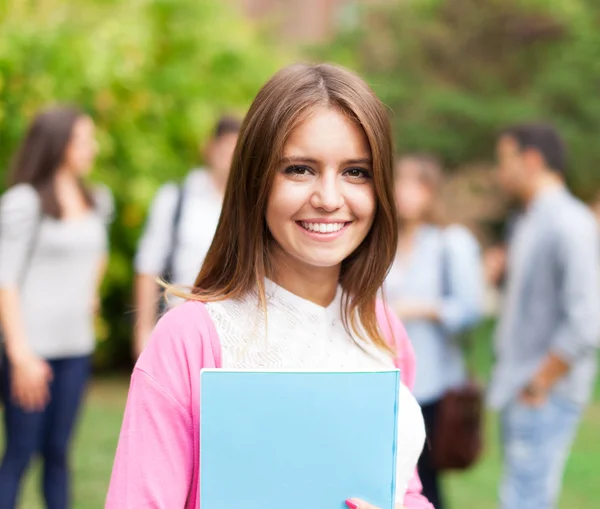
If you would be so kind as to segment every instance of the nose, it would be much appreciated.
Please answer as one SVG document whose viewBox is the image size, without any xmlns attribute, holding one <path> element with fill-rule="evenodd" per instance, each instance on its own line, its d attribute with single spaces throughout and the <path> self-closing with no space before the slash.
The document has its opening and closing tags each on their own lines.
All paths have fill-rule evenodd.
<svg viewBox="0 0 600 509">
<path fill-rule="evenodd" d="M 341 187 L 341 182 L 337 175 L 337 171 L 324 171 L 317 180 L 314 191 L 311 197 L 311 205 L 315 208 L 321 209 L 328 212 L 332 212 L 342 207 L 344 203 L 344 199 Z"/>
</svg>

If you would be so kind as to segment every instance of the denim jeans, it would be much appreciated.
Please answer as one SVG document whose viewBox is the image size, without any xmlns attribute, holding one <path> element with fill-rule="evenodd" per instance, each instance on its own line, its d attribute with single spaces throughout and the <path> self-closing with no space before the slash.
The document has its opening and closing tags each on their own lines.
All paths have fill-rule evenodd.
<svg viewBox="0 0 600 509">
<path fill-rule="evenodd" d="M 501 420 L 504 462 L 504 470 L 500 488 L 500 509 L 553 509 L 557 507 L 564 469 L 582 414 L 582 406 L 551 394 L 545 404 L 540 407 L 527 406 L 517 400 L 509 403 L 501 413 Z"/>
<path fill-rule="evenodd" d="M 0 392 L 4 405 L 5 452 L 0 465 L 0 509 L 12 509 L 16 507 L 22 478 L 33 456 L 39 453 L 43 461 L 43 493 L 47 509 L 67 509 L 70 505 L 68 462 L 68 446 L 84 390 L 88 380 L 90 369 L 90 356 L 48 360 L 53 373 L 53 379 L 50 385 L 50 402 L 42 412 L 26 412 L 11 401 L 10 374 L 10 366 L 4 357 L 0 370 Z"/>
</svg>

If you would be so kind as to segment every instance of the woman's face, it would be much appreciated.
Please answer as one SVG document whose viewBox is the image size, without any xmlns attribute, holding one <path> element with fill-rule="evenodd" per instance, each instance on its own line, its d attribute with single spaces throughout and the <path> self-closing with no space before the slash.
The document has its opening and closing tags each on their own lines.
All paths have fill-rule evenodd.
<svg viewBox="0 0 600 509">
<path fill-rule="evenodd" d="M 267 225 L 278 246 L 272 254 L 279 266 L 339 270 L 342 261 L 358 248 L 369 232 L 376 214 L 377 202 L 372 176 L 372 163 L 370 147 L 363 130 L 337 109 L 319 107 L 291 133 L 284 147 L 283 157 L 278 166 L 268 201 L 266 215 Z"/>
<path fill-rule="evenodd" d="M 91 118 L 87 117 L 80 117 L 74 124 L 71 137 L 66 149 L 65 154 L 64 166 L 75 175 L 79 177 L 88 174 L 94 162 L 97 152 L 97 142 L 95 136 L 95 127 Z"/>
<path fill-rule="evenodd" d="M 395 194 L 397 210 L 400 218 L 406 221 L 422 221 L 430 210 L 432 205 L 433 198 L 433 194 L 430 188 L 422 181 L 421 174 L 421 169 L 418 162 L 410 160 L 406 160 L 399 163 L 395 171 Z"/>
</svg>

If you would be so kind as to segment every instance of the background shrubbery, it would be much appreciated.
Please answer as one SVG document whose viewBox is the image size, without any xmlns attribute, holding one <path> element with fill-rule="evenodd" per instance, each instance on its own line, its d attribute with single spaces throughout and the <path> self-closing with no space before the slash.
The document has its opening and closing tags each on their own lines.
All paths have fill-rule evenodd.
<svg viewBox="0 0 600 509">
<path fill-rule="evenodd" d="M 16 0 L 0 3 L 0 168 L 4 169 L 35 110 L 56 101 L 74 101 L 95 116 L 102 148 L 94 178 L 106 183 L 114 190 L 118 211 L 112 230 L 112 253 L 108 277 L 104 289 L 104 314 L 98 325 L 97 366 L 114 366 L 128 361 L 131 324 L 131 260 L 150 199 L 160 183 L 183 175 L 198 159 L 198 146 L 209 132 L 217 116 L 224 111 L 244 112 L 259 87 L 277 68 L 301 54 L 296 47 L 274 48 L 229 2 L 217 0 Z M 357 1 L 358 15 L 346 17 L 346 28 L 327 44 L 304 51 L 305 58 L 339 62 L 361 72 L 391 109 L 398 150 L 430 150 L 439 153 L 450 167 L 459 172 L 467 163 L 492 159 L 494 134 L 504 125 L 517 120 L 546 119 L 555 122 L 568 139 L 571 155 L 571 184 L 581 197 L 592 198 L 600 184 L 600 3 L 595 0 L 405 0 L 367 5 Z"/>
<path fill-rule="evenodd" d="M 392 110 L 397 145 L 400 150 L 430 150 L 442 155 L 449 166 L 458 168 L 465 163 L 492 158 L 494 134 L 508 123 L 524 120 L 548 120 L 555 123 L 568 140 L 572 172 L 570 182 L 576 192 L 586 199 L 591 197 L 600 185 L 600 2 L 595 0 L 402 0 L 364 8 L 358 26 L 343 31 L 332 44 L 313 50 L 318 57 L 345 63 L 367 77 L 376 91 Z"/>
<path fill-rule="evenodd" d="M 29 120 L 39 108 L 56 101 L 73 101 L 92 114 L 98 125 L 101 150 L 94 177 L 108 184 L 114 192 L 118 210 L 112 230 L 112 249 L 109 273 L 104 289 L 104 317 L 98 325 L 99 343 L 96 359 L 99 367 L 128 361 L 131 318 L 131 260 L 149 202 L 159 183 L 182 176 L 199 158 L 199 144 L 209 133 L 219 113 L 234 111 L 242 114 L 264 81 L 279 67 L 282 60 L 260 35 L 225 2 L 217 0 L 80 0 L 69 2 L 58 0 L 31 1 L 15 0 L 0 5 L 0 167 L 4 173 Z"/>
</svg>

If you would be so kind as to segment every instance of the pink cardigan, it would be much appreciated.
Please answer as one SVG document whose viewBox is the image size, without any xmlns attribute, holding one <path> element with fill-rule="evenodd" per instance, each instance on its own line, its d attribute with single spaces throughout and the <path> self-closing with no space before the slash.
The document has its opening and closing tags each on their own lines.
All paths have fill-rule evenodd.
<svg viewBox="0 0 600 509">
<path fill-rule="evenodd" d="M 106 503 L 106 509 L 136 509 L 141 508 L 166 509 L 196 509 L 200 508 L 199 485 L 199 449 L 200 369 L 221 367 L 221 348 L 217 333 L 204 305 L 199 302 L 189 301 L 168 312 L 158 323 L 148 345 L 136 364 L 133 374 Z M 414 354 L 404 329 L 398 318 L 379 305 L 378 312 L 380 327 L 389 341 L 395 343 L 399 357 L 395 363 L 402 371 L 403 381 L 411 388 L 414 381 L 415 371 Z M 432 505 L 421 495 L 421 484 L 416 473 L 407 490 L 404 502 L 406 509 L 433 509 Z"/>
</svg>

